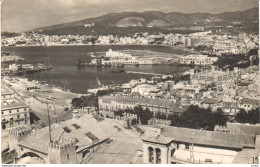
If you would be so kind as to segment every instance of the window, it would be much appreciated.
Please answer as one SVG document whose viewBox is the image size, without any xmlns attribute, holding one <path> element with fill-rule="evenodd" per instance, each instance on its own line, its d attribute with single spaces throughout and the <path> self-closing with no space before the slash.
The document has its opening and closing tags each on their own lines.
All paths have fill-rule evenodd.
<svg viewBox="0 0 260 167">
<path fill-rule="evenodd" d="M 11 110 L 8 112 L 11 113 Z"/>
<path fill-rule="evenodd" d="M 17 112 L 19 112 L 19 109 L 17 109 Z"/>
<path fill-rule="evenodd" d="M 149 158 L 149 163 L 153 163 L 154 162 L 153 149 L 154 148 L 150 147 L 148 148 Z"/>
<path fill-rule="evenodd" d="M 189 149 L 189 144 L 186 144 L 185 147 L 185 149 Z"/>
<path fill-rule="evenodd" d="M 156 164 L 161 164 L 161 150 L 158 148 L 157 147 L 155 151 L 156 153 Z"/>
<path fill-rule="evenodd" d="M 24 108 L 24 111 L 26 111 L 26 108 Z"/>
<path fill-rule="evenodd" d="M 80 126 L 76 124 L 73 124 L 71 125 L 77 129 L 81 128 L 80 127 Z"/>
<path fill-rule="evenodd" d="M 71 132 L 71 128 L 70 130 L 66 125 L 64 128 L 63 126 L 64 131 L 68 133 L 70 133 Z"/>
</svg>

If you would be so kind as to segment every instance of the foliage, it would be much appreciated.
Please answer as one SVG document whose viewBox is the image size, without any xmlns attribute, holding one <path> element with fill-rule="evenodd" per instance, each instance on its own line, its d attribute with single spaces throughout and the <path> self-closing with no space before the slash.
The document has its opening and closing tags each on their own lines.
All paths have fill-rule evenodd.
<svg viewBox="0 0 260 167">
<path fill-rule="evenodd" d="M 237 122 L 242 123 L 246 123 L 255 124 L 260 122 L 259 111 L 260 108 L 258 106 L 258 108 L 250 110 L 247 112 L 243 109 L 242 109 L 236 114 L 235 119 Z"/>
<path fill-rule="evenodd" d="M 82 96 L 79 98 L 73 98 L 71 104 L 72 102 L 72 106 L 77 109 L 78 108 L 86 107 L 89 106 L 94 107 L 98 107 L 98 97 L 92 94 L 93 95 L 87 96 Z"/>
<path fill-rule="evenodd" d="M 20 35 L 18 33 L 8 32 L 2 32 L 1 35 L 3 37 L 9 38 L 10 37 L 14 37 Z"/>
<path fill-rule="evenodd" d="M 107 90 L 98 90 L 97 95 L 97 96 L 101 96 L 108 95 L 115 92 L 119 92 L 123 90 L 121 89 L 111 89 Z"/>
<path fill-rule="evenodd" d="M 147 108 L 144 110 L 141 106 L 137 106 L 135 107 L 133 108 L 135 109 L 131 109 L 127 108 L 128 109 L 122 110 L 114 111 L 114 115 L 117 116 L 123 116 L 123 113 L 129 113 L 136 114 L 137 116 L 138 122 L 140 118 L 141 124 L 146 124 L 146 125 L 148 124 L 148 120 L 152 118 L 153 117 L 153 113 Z"/>
<path fill-rule="evenodd" d="M 201 108 L 197 106 L 192 105 L 188 107 L 187 110 L 180 115 L 170 115 L 169 118 L 171 121 L 171 126 L 183 127 L 196 129 L 200 129 L 209 130 L 213 131 L 215 126 L 218 125 L 225 126 L 227 122 L 228 118 L 224 115 L 223 111 L 219 110 L 215 112 L 212 112 L 209 108 L 207 109 Z"/>
<path fill-rule="evenodd" d="M 240 123 L 246 123 L 247 121 L 247 112 L 243 109 L 242 109 L 236 114 L 235 119 L 236 121 Z"/>
<path fill-rule="evenodd" d="M 227 66 L 230 68 L 228 69 L 233 69 L 231 68 L 236 67 L 247 68 L 249 66 L 249 62 L 247 57 L 245 56 L 247 55 L 241 54 L 223 54 L 223 55 L 219 57 L 219 58 L 214 64 L 218 66 L 219 68 L 223 68 Z M 238 63 L 240 62 L 245 62 L 243 63 Z"/>
<path fill-rule="evenodd" d="M 156 119 L 166 119 L 166 115 L 161 113 L 156 113 L 155 116 Z"/>
<path fill-rule="evenodd" d="M 208 51 L 213 52 L 213 48 L 209 46 L 205 45 L 199 45 L 195 47 L 194 46 L 194 50 L 201 52 L 206 51 Z"/>
</svg>

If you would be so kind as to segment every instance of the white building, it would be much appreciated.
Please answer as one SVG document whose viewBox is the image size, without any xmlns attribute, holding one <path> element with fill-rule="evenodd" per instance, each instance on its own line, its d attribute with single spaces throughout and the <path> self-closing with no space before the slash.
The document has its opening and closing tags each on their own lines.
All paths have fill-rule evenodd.
<svg viewBox="0 0 260 167">
<path fill-rule="evenodd" d="M 180 57 L 180 64 L 186 64 L 191 65 L 189 64 L 200 65 L 211 65 L 219 59 L 216 57 L 209 57 L 205 55 L 187 55 L 189 56 L 184 56 Z"/>
</svg>

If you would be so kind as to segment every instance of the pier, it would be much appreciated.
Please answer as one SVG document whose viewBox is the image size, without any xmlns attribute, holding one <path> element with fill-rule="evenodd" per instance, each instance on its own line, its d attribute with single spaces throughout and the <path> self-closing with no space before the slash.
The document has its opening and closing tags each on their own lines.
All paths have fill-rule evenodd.
<svg viewBox="0 0 260 167">
<path fill-rule="evenodd" d="M 132 71 L 125 71 L 126 74 L 134 74 L 147 75 L 161 76 L 163 76 L 164 74 L 148 73 L 144 72 Z"/>
</svg>

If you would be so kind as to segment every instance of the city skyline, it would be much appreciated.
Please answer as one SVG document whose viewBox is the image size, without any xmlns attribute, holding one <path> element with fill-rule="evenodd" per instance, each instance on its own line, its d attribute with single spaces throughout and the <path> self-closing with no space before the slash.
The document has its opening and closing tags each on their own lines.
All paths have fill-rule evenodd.
<svg viewBox="0 0 260 167">
<path fill-rule="evenodd" d="M 221 0 L 223 3 L 210 0 L 199 0 L 193 1 L 195 5 L 186 5 L 191 3 L 187 0 L 182 1 L 176 0 L 171 1 L 167 0 L 160 1 L 156 0 L 134 1 L 126 1 L 128 0 L 120 1 L 115 0 L 109 1 L 108 0 L 88 1 L 80 0 L 76 1 L 68 0 L 64 1 L 58 0 L 53 1 L 25 0 L 16 1 L 14 0 L 4 0 L 2 3 L 2 32 L 6 31 L 11 32 L 21 32 L 44 26 L 48 26 L 58 24 L 80 20 L 92 17 L 97 17 L 109 13 L 116 13 L 126 11 L 136 12 L 151 11 L 159 11 L 167 13 L 171 12 L 192 13 L 209 13 L 216 14 L 226 12 L 243 11 L 251 8 L 258 7 L 258 1 L 254 0 L 247 1 L 241 0 L 229 0 L 227 1 Z"/>
</svg>

